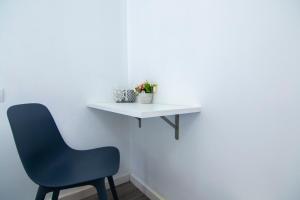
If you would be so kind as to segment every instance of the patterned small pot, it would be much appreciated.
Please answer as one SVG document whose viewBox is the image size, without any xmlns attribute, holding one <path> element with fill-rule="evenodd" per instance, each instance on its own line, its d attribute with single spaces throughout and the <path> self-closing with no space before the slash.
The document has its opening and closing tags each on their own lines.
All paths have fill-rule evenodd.
<svg viewBox="0 0 300 200">
<path fill-rule="evenodd" d="M 131 89 L 127 90 L 119 89 L 117 89 L 113 91 L 114 102 L 115 101 L 117 103 L 124 103 L 128 102 L 130 103 L 135 102 L 136 96 L 135 91 Z"/>
<path fill-rule="evenodd" d="M 153 100 L 153 93 L 145 93 L 143 92 L 139 94 L 138 97 L 138 102 L 142 104 L 151 104 Z"/>
<path fill-rule="evenodd" d="M 125 101 L 125 95 L 124 90 L 118 89 L 117 89 L 113 91 L 113 94 L 114 100 L 116 103 L 120 103 Z"/>
<path fill-rule="evenodd" d="M 135 102 L 136 98 L 136 96 L 135 91 L 131 89 L 132 90 L 126 90 L 125 93 L 125 102 L 131 102 L 129 103 Z"/>
</svg>

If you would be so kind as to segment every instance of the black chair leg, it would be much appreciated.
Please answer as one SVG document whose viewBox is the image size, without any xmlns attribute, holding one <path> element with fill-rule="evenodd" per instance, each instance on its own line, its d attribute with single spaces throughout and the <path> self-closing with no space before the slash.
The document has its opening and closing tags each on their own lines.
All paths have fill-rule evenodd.
<svg viewBox="0 0 300 200">
<path fill-rule="evenodd" d="M 39 186 L 36 196 L 35 200 L 44 200 L 46 195 L 48 191 L 47 189 L 41 186 Z"/>
<path fill-rule="evenodd" d="M 112 176 L 108 176 L 110 177 L 107 177 L 110 187 L 110 189 L 112 193 L 113 199 L 115 200 L 119 200 L 115 186 L 114 181 Z"/>
<path fill-rule="evenodd" d="M 104 179 L 103 179 L 96 181 L 94 184 L 94 185 L 96 188 L 98 195 L 99 200 L 105 200 L 109 199 L 107 197 L 107 193 L 106 191 Z"/>
<path fill-rule="evenodd" d="M 52 196 L 52 200 L 58 200 L 59 194 L 60 191 L 58 190 L 54 190 Z"/>
</svg>

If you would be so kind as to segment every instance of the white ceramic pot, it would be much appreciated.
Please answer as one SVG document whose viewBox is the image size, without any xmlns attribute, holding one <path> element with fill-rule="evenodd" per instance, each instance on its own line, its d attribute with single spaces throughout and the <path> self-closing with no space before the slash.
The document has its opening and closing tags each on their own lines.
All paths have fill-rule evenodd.
<svg viewBox="0 0 300 200">
<path fill-rule="evenodd" d="M 138 95 L 138 102 L 142 104 L 151 104 L 153 99 L 153 93 L 143 93 L 145 92 L 141 93 Z"/>
</svg>

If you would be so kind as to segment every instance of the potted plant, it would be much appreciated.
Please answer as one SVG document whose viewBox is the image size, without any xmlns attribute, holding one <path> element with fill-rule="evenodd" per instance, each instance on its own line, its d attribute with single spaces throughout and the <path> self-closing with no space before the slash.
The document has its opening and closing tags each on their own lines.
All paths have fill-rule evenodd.
<svg viewBox="0 0 300 200">
<path fill-rule="evenodd" d="M 138 94 L 138 102 L 144 104 L 148 104 L 152 103 L 153 99 L 153 95 L 156 91 L 157 86 L 156 84 L 152 84 L 147 81 L 137 86 L 135 89 Z"/>
</svg>

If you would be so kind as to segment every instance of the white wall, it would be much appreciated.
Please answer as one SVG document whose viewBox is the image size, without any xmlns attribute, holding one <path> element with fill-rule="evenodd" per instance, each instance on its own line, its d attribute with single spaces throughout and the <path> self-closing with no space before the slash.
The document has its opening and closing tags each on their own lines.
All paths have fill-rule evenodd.
<svg viewBox="0 0 300 200">
<path fill-rule="evenodd" d="M 173 130 L 160 119 L 145 119 L 142 130 L 137 129 L 136 120 L 131 120 L 132 135 L 131 140 L 131 163 L 132 173 L 168 200 L 200 200 L 295 200 L 300 198 L 299 188 L 300 182 L 300 103 L 300 2 L 295 0 L 253 0 L 249 1 L 227 0 L 150 0 L 146 1 L 136 0 L 128 0 L 127 10 L 128 24 L 128 41 L 129 79 L 132 86 L 145 79 L 158 82 L 159 88 L 156 101 L 160 102 L 188 104 L 202 104 L 203 110 L 200 115 L 187 115 L 181 117 L 180 140 L 175 142 Z"/>
<path fill-rule="evenodd" d="M 4 88 L 6 92 L 6 99 L 4 104 L 0 104 L 0 200 L 33 200 L 37 187 L 30 181 L 22 167 L 16 150 L 6 115 L 7 108 L 14 104 L 30 102 L 39 102 L 48 106 L 52 113 L 64 138 L 69 145 L 77 149 L 88 149 L 108 145 L 115 145 L 121 150 L 121 162 L 120 175 L 129 173 L 129 143 L 127 119 L 123 117 L 99 112 L 86 108 L 86 101 L 94 99 L 107 100 L 111 98 L 111 91 L 114 86 L 127 84 L 127 73 L 124 13 L 125 5 L 122 0 L 89 0 L 85 1 L 75 0 L 48 0 L 36 1 L 0 0 L 0 88 Z"/>
<path fill-rule="evenodd" d="M 173 130 L 159 118 L 144 120 L 142 129 L 138 129 L 136 119 L 130 119 L 131 139 L 131 172 L 168 200 L 190 199 L 223 200 L 274 200 L 299 199 L 300 169 L 300 136 L 299 119 L 300 82 L 298 78 L 300 70 L 300 3 L 295 0 L 258 0 L 250 1 L 216 0 L 184 1 L 128 0 L 127 8 L 128 26 L 128 73 L 131 86 L 145 79 L 158 82 L 159 86 L 156 102 L 202 104 L 203 110 L 200 115 L 181 116 L 181 133 L 179 141 L 175 141 Z M 50 108 L 67 143 L 76 149 L 87 149 L 107 145 L 115 145 L 120 148 L 122 155 L 120 174 L 129 172 L 129 158 L 127 117 L 98 112 L 85 108 L 86 101 L 93 99 L 110 100 L 111 88 L 127 83 L 124 4 L 122 0 L 104 1 L 54 0 L 33 1 L 1 0 L 0 5 L 0 88 L 6 88 L 6 102 L 0 105 L 0 199 L 33 199 L 37 187 L 26 176 L 19 160 L 6 117 L 6 110 L 10 105 L 27 102 L 42 102 Z"/>
</svg>

